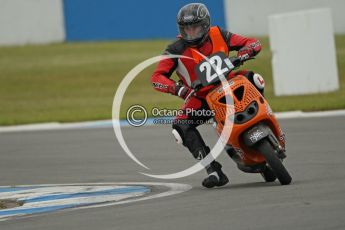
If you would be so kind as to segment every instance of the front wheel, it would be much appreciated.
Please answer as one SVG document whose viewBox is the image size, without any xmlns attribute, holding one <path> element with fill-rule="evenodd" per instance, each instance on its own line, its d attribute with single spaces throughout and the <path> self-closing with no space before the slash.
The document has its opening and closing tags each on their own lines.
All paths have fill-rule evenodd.
<svg viewBox="0 0 345 230">
<path fill-rule="evenodd" d="M 265 158 L 267 163 L 273 171 L 282 185 L 286 185 L 291 183 L 292 179 L 290 175 L 282 163 L 282 162 L 278 157 L 275 150 L 267 139 L 264 139 L 257 144 L 257 149 Z"/>
<path fill-rule="evenodd" d="M 261 173 L 262 176 L 266 182 L 274 182 L 277 178 L 276 174 L 273 171 L 270 167 L 266 165 L 264 169 Z"/>
</svg>

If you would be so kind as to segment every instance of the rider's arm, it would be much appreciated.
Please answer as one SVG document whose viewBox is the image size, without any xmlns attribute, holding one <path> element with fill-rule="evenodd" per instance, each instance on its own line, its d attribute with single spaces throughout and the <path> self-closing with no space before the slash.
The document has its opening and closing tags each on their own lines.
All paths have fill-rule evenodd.
<svg viewBox="0 0 345 230">
<path fill-rule="evenodd" d="M 188 87 L 183 85 L 178 84 L 174 81 L 170 79 L 170 77 L 176 68 L 177 63 L 177 59 L 173 59 L 169 58 L 167 59 L 161 60 L 155 70 L 151 78 L 151 82 L 154 88 L 155 89 L 161 92 L 168 93 L 178 96 L 184 99 L 188 98 L 189 96 L 192 92 L 191 88 Z"/>
<path fill-rule="evenodd" d="M 159 62 L 154 72 L 151 77 L 151 82 L 154 88 L 155 89 L 161 92 L 175 94 L 176 88 L 176 83 L 175 81 L 170 79 L 171 76 L 173 72 L 176 68 L 176 63 L 174 59 L 168 58 L 169 59 L 164 59 Z"/>
<path fill-rule="evenodd" d="M 245 37 L 240 35 L 229 32 L 225 30 L 221 30 L 224 39 L 227 41 L 228 45 L 230 51 L 234 50 L 237 51 L 247 52 L 250 56 L 254 56 L 258 54 L 261 50 L 261 45 L 260 41 L 254 38 Z"/>
<path fill-rule="evenodd" d="M 172 73 L 176 70 L 178 63 L 178 58 L 168 58 L 166 59 L 162 59 L 158 64 L 151 78 L 151 82 L 154 88 L 160 92 L 169 93 L 180 97 L 184 99 L 191 93 L 191 89 L 187 86 L 176 84 L 176 82 L 170 79 Z M 184 52 L 185 48 L 184 42 L 180 38 L 167 47 L 163 55 L 170 55 L 168 54 L 176 55 L 180 55 Z"/>
</svg>

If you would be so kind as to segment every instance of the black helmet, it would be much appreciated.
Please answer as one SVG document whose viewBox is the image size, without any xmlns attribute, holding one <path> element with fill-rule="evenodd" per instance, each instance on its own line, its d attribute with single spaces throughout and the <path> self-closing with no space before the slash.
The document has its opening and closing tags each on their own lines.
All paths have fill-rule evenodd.
<svg viewBox="0 0 345 230">
<path fill-rule="evenodd" d="M 210 15 L 208 10 L 204 4 L 198 3 L 193 3 L 183 6 L 179 11 L 177 17 L 177 22 L 180 34 L 185 41 L 191 46 L 195 46 L 203 42 L 207 38 L 208 32 L 210 28 Z"/>
</svg>

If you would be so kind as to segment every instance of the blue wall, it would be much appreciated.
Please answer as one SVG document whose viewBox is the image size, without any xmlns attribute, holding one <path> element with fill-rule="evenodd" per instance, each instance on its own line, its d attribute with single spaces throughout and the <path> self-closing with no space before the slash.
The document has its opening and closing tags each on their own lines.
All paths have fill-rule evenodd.
<svg viewBox="0 0 345 230">
<path fill-rule="evenodd" d="M 66 33 L 66 41 L 108 40 L 119 39 L 141 39 L 164 38 L 174 38 L 178 33 L 176 23 L 176 16 L 179 9 L 184 5 L 196 1 L 178 0 L 152 0 L 138 1 L 94 0 L 64 0 L 65 27 Z M 211 15 L 211 23 L 225 28 L 225 22 L 223 0 L 199 0 L 208 7 Z"/>
</svg>

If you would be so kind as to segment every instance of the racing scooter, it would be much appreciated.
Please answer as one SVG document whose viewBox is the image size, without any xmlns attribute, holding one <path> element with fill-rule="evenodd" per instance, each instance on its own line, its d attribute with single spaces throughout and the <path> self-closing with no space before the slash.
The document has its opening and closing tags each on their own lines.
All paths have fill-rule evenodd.
<svg viewBox="0 0 345 230">
<path fill-rule="evenodd" d="M 248 173 L 260 173 L 267 182 L 275 181 L 277 178 L 282 185 L 290 184 L 292 179 L 282 162 L 286 156 L 285 152 L 285 136 L 278 123 L 267 101 L 251 82 L 244 76 L 238 75 L 234 78 L 226 80 L 228 84 L 223 85 L 220 75 L 228 77 L 230 72 L 237 68 L 250 58 L 246 56 L 240 58 L 236 57 L 229 58 L 221 51 L 210 56 L 198 64 L 195 69 L 198 79 L 192 83 L 193 90 L 197 93 L 205 90 L 209 91 L 206 97 L 207 102 L 210 108 L 214 113 L 214 120 L 217 133 L 220 136 L 224 128 L 233 128 L 225 145 L 225 149 L 228 154 L 236 163 L 239 169 Z M 233 100 L 233 105 L 227 104 L 228 93 L 231 92 Z M 231 126 L 226 126 L 226 118 L 230 122 Z"/>
</svg>

